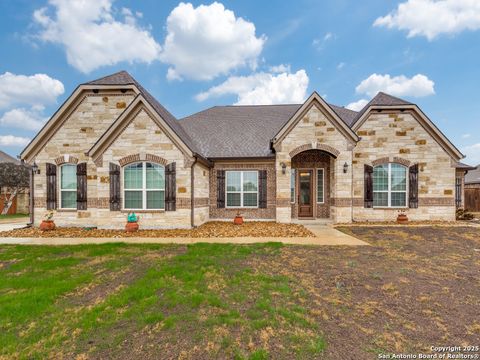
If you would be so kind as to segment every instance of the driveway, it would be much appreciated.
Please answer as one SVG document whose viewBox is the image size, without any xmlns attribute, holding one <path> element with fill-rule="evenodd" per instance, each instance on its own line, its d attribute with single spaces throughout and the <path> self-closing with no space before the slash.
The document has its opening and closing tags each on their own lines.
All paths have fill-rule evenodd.
<svg viewBox="0 0 480 360">
<path fill-rule="evenodd" d="M 0 231 L 8 231 L 20 228 L 26 227 L 30 219 L 27 217 L 23 218 L 5 219 L 0 220 Z"/>
</svg>

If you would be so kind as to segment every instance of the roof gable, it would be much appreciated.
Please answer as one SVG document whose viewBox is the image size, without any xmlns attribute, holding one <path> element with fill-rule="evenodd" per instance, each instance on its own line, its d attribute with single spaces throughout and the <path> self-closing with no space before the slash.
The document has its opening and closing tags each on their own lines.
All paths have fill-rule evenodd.
<svg viewBox="0 0 480 360">
<path fill-rule="evenodd" d="M 88 150 L 87 155 L 91 157 L 95 163 L 99 159 L 100 159 L 105 150 L 120 136 L 123 131 L 135 118 L 140 111 L 144 110 L 157 125 L 182 152 L 187 155 L 193 155 L 192 151 L 178 135 L 177 133 L 173 131 L 167 122 L 165 121 L 145 98 L 142 94 L 138 94 L 134 100 L 130 104 L 102 135 L 92 147 Z"/>
<path fill-rule="evenodd" d="M 0 163 L 13 163 L 18 164 L 19 162 L 17 159 L 4 152 L 0 150 Z"/>
<path fill-rule="evenodd" d="M 329 116 L 332 123 L 342 134 L 352 142 L 356 142 L 360 139 L 352 130 L 326 102 L 321 97 L 317 92 L 313 92 L 305 102 L 295 113 L 292 117 L 279 131 L 272 140 L 274 145 L 282 141 L 285 137 L 298 123 L 311 107 L 316 105 L 325 110 Z"/>
</svg>

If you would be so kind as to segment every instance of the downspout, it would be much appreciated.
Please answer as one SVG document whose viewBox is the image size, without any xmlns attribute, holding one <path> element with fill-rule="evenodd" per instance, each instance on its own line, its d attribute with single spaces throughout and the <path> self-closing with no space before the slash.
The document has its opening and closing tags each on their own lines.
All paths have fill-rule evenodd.
<svg viewBox="0 0 480 360">
<path fill-rule="evenodd" d="M 193 164 L 191 166 L 191 227 L 193 228 L 195 227 L 194 220 L 194 211 L 195 207 L 194 198 L 194 186 L 195 178 L 194 171 L 194 167 L 197 162 L 198 159 L 195 155 Z"/>
</svg>

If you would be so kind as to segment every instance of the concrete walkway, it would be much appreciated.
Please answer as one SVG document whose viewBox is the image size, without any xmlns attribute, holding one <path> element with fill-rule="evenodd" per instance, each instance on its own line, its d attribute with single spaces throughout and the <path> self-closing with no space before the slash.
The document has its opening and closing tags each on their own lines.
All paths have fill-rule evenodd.
<svg viewBox="0 0 480 360">
<path fill-rule="evenodd" d="M 365 242 L 341 232 L 328 225 L 306 225 L 306 227 L 315 234 L 315 237 L 299 237 L 291 238 L 269 237 L 257 237 L 207 238 L 157 238 L 127 237 L 123 238 L 119 237 L 109 238 L 14 238 L 0 237 L 0 244 L 46 245 L 65 245 L 88 244 L 96 244 L 118 242 L 135 243 L 186 244 L 197 243 L 201 242 L 208 243 L 226 243 L 247 244 L 271 242 L 280 242 L 285 244 L 308 245 L 319 245 L 336 246 L 340 245 L 353 246 L 357 246 L 370 245 Z"/>
<path fill-rule="evenodd" d="M 8 231 L 16 229 L 25 227 L 29 221 L 29 217 L 25 217 L 25 218 L 4 219 L 0 219 L 0 231 Z"/>
</svg>

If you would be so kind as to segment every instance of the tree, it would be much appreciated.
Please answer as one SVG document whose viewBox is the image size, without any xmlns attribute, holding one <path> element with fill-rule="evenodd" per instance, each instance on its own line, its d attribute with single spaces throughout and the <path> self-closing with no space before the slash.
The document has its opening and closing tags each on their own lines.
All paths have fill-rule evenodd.
<svg viewBox="0 0 480 360">
<path fill-rule="evenodd" d="M 30 175 L 29 171 L 29 167 L 23 164 L 7 163 L 0 163 L 0 194 L 2 194 L 2 190 L 5 190 L 4 209 L 3 207 L 2 215 L 7 214 L 17 194 L 24 192 L 28 189 L 29 185 L 29 179 Z"/>
</svg>

